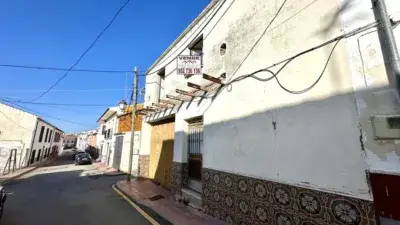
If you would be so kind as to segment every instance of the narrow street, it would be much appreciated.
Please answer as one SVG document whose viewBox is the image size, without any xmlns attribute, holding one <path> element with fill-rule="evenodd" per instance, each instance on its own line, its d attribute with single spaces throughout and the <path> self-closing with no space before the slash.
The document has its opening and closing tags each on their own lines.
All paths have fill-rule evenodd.
<svg viewBox="0 0 400 225">
<path fill-rule="evenodd" d="M 112 177 L 102 176 L 90 176 L 97 173 L 92 165 L 75 166 L 71 157 L 71 152 L 67 151 L 59 158 L 49 165 L 38 169 L 10 183 L 5 186 L 8 196 L 3 216 L 0 223 L 6 225 L 78 225 L 82 224 L 89 225 L 102 225 L 149 224 L 149 222 L 112 189 L 111 185 L 125 177 L 117 176 Z"/>
</svg>

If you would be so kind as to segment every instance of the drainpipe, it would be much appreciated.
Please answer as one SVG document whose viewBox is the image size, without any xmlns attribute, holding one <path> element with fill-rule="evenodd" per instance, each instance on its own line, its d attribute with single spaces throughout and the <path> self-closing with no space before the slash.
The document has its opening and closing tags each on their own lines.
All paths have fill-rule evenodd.
<svg viewBox="0 0 400 225">
<path fill-rule="evenodd" d="M 392 27 L 386 7 L 384 0 L 371 0 L 375 19 L 378 23 L 378 34 L 380 42 L 382 52 L 385 64 L 386 71 L 389 79 L 395 78 L 397 92 L 400 93 L 400 59 L 398 49 L 396 45 L 396 41 L 393 32 Z"/>
</svg>

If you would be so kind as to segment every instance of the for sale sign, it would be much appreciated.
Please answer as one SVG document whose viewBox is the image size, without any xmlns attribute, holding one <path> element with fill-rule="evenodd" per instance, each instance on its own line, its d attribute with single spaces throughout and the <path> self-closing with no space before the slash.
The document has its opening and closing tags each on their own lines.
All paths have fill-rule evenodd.
<svg viewBox="0 0 400 225">
<path fill-rule="evenodd" d="M 202 73 L 202 67 L 201 56 L 191 56 L 179 55 L 177 61 L 177 74 L 182 75 L 201 75 Z"/>
</svg>

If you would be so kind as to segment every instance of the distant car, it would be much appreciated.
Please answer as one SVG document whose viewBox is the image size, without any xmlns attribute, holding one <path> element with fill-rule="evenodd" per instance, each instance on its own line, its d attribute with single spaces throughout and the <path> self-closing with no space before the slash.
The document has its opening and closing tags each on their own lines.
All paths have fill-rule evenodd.
<svg viewBox="0 0 400 225">
<path fill-rule="evenodd" d="M 5 191 L 3 186 L 0 186 L 0 219 L 2 216 L 3 212 L 7 195 Z"/>
<path fill-rule="evenodd" d="M 75 165 L 90 164 L 92 163 L 90 155 L 86 153 L 79 153 L 81 154 L 76 154 L 75 159 Z"/>
</svg>

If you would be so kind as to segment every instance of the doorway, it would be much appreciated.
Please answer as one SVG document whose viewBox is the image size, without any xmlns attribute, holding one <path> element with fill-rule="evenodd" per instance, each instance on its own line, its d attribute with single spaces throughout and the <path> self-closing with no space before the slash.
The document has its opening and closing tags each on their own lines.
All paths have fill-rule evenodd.
<svg viewBox="0 0 400 225">
<path fill-rule="evenodd" d="M 168 188 L 171 186 L 172 170 L 172 165 L 174 144 L 175 130 L 174 126 L 175 122 L 175 118 L 171 118 L 152 124 L 151 141 L 150 155 L 149 164 L 149 178 L 159 183 L 163 186 Z"/>
<path fill-rule="evenodd" d="M 114 152 L 113 160 L 112 165 L 113 163 L 112 167 L 118 170 L 120 169 L 121 157 L 122 153 L 123 143 L 124 136 L 117 136 L 116 138 Z"/>
<path fill-rule="evenodd" d="M 31 156 L 29 164 L 33 164 L 35 162 L 35 158 L 36 150 L 33 150 L 31 154 Z"/>
<path fill-rule="evenodd" d="M 187 121 L 188 123 L 188 140 L 187 138 L 188 146 L 188 187 L 194 190 L 200 192 L 202 191 L 201 178 L 202 178 L 201 174 L 202 168 L 202 159 L 203 137 L 203 117 L 199 117 Z"/>
</svg>

